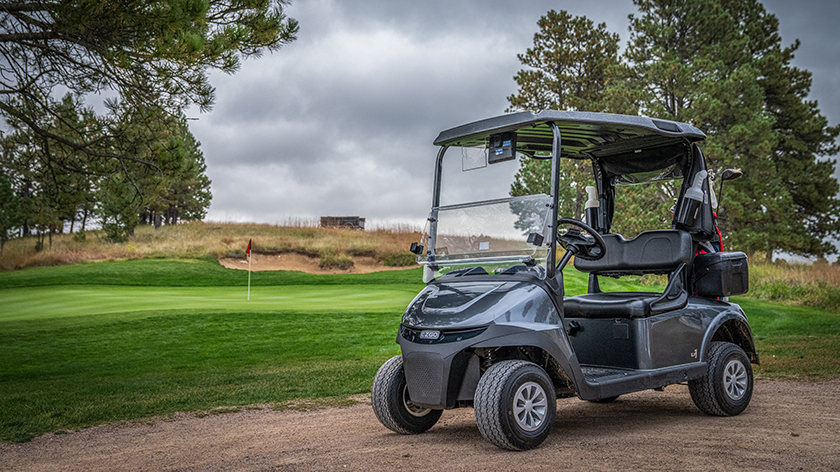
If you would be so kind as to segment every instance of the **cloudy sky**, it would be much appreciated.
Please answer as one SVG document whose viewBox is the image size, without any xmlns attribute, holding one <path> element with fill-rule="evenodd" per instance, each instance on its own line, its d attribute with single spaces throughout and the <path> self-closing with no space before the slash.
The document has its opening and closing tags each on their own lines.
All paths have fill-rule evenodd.
<svg viewBox="0 0 840 472">
<path fill-rule="evenodd" d="M 586 16 L 620 34 L 623 46 L 629 37 L 627 15 L 636 11 L 631 0 L 601 0 L 586 2 L 531 0 L 488 0 L 401 2 L 390 0 L 293 0 L 286 13 L 300 21 L 299 39 L 278 52 L 244 62 L 240 71 L 232 76 L 215 73 L 210 76 L 218 97 L 211 113 L 192 112 L 191 130 L 202 144 L 214 195 L 208 220 L 282 223 L 294 218 L 314 218 L 327 215 L 360 215 L 375 224 L 423 221 L 429 210 L 435 149 L 432 142 L 440 130 L 502 113 L 507 105 L 506 97 L 517 91 L 513 76 L 522 68 L 515 55 L 531 46 L 537 20 L 551 8 Z M 814 73 L 812 95 L 833 126 L 840 122 L 840 8 L 838 0 L 792 2 L 781 0 L 765 0 L 765 7 L 779 18 L 784 45 L 800 39 L 802 44 L 793 63 Z"/>
</svg>

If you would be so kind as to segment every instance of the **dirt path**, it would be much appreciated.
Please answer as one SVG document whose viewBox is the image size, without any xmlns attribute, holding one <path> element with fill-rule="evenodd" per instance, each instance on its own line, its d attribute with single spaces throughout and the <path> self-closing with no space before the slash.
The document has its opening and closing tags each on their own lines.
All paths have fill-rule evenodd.
<svg viewBox="0 0 840 472">
<path fill-rule="evenodd" d="M 624 396 L 612 404 L 591 404 L 574 399 L 558 400 L 558 420 L 548 440 L 536 450 L 520 453 L 499 450 L 484 440 L 476 429 L 472 408 L 448 411 L 431 431 L 417 436 L 401 436 L 388 431 L 377 422 L 368 404 L 306 412 L 254 410 L 197 418 L 191 415 L 147 425 L 106 425 L 64 435 L 49 434 L 23 444 L 0 444 L 0 470 L 104 470 L 481 470 L 705 470 L 840 470 L 840 380 L 822 383 L 758 382 L 751 406 L 737 418 L 717 418 L 703 415 L 693 406 L 685 386 L 670 386 L 663 392 L 648 391 Z"/>
</svg>

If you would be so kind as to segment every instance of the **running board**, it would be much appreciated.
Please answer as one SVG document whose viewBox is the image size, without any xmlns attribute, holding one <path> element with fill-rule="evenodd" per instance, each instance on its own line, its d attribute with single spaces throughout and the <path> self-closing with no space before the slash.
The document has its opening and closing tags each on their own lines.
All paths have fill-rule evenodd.
<svg viewBox="0 0 840 472">
<path fill-rule="evenodd" d="M 585 384 L 584 388 L 578 388 L 579 395 L 582 400 L 596 400 L 664 386 L 701 378 L 707 372 L 707 362 L 697 362 L 667 368 L 643 370 L 622 369 L 602 366 L 581 366 Z"/>
</svg>

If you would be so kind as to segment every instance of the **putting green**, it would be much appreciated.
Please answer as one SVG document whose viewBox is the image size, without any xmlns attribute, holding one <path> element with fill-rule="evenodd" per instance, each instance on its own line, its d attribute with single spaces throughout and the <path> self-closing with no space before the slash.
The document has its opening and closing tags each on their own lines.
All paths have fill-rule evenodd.
<svg viewBox="0 0 840 472">
<path fill-rule="evenodd" d="M 391 285 L 341 285 L 337 286 L 298 286 L 252 287 L 250 301 L 246 299 L 248 290 L 243 287 L 172 287 L 92 286 L 62 286 L 7 289 L 0 291 L 0 322 L 148 311 L 179 310 L 218 312 L 234 311 L 239 312 L 289 311 L 302 312 L 385 312 L 403 309 L 419 291 L 420 287 Z"/>
</svg>

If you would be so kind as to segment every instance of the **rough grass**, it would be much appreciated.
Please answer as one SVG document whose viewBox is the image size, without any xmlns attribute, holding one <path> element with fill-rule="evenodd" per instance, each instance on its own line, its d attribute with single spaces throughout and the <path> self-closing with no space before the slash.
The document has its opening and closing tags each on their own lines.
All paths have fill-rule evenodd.
<svg viewBox="0 0 840 472">
<path fill-rule="evenodd" d="M 749 295 L 756 298 L 789 304 L 816 307 L 835 311 L 840 310 L 840 264 L 815 263 L 811 265 L 797 264 L 789 264 L 781 261 L 770 264 L 755 264 L 750 266 L 750 288 Z"/>
<path fill-rule="evenodd" d="M 756 375 L 763 378 L 778 378 L 796 380 L 826 380 L 840 377 L 840 316 L 837 312 L 810 307 L 784 305 L 741 296 L 733 297 L 733 301 L 741 305 L 750 322 L 761 363 L 760 367 L 755 368 Z"/>
<path fill-rule="evenodd" d="M 380 229 L 368 231 L 254 224 L 188 222 L 174 226 L 165 226 L 158 229 L 146 226 L 137 228 L 133 237 L 123 244 L 113 244 L 105 241 L 101 231 L 88 231 L 83 241 L 70 234 L 54 235 L 52 248 L 35 252 L 36 238 L 18 238 L 7 242 L 0 263 L 0 272 L 25 268 L 74 264 L 86 261 L 110 259 L 199 258 L 217 259 L 230 256 L 242 257 L 251 239 L 253 252 L 268 254 L 296 253 L 315 258 L 337 257 L 347 261 L 360 256 L 373 257 L 380 261 L 389 261 L 402 256 L 401 262 L 410 259 L 412 266 L 414 255 L 406 251 L 411 243 L 420 239 L 420 235 L 409 227 L 396 225 L 391 229 Z"/>
</svg>

